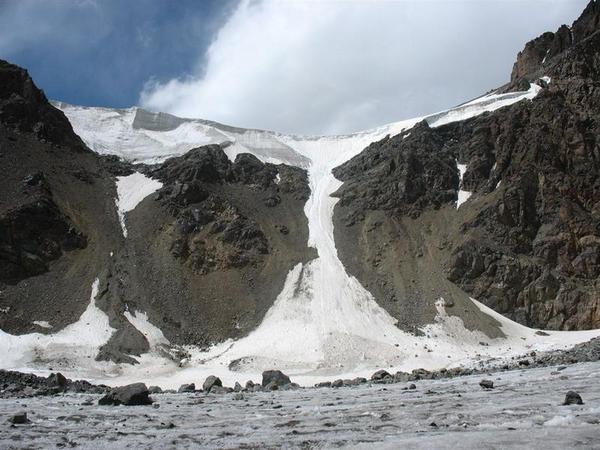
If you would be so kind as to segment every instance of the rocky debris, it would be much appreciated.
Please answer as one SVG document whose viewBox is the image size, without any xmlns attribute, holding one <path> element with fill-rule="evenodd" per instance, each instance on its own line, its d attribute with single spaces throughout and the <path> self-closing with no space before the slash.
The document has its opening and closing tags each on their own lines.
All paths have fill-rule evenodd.
<svg viewBox="0 0 600 450">
<path fill-rule="evenodd" d="M 582 405 L 583 401 L 581 397 L 577 392 L 573 391 L 569 391 L 566 395 L 564 400 L 563 405 L 573 405 L 571 404 Z"/>
<path fill-rule="evenodd" d="M 41 396 L 52 395 L 56 395 L 68 392 L 89 393 L 103 393 L 107 391 L 108 387 L 101 385 L 94 385 L 86 381 L 80 380 L 73 381 L 66 378 L 60 373 L 52 373 L 46 378 L 24 373 L 13 371 L 0 370 L 0 398 Z"/>
<path fill-rule="evenodd" d="M 207 377 L 203 384 L 203 391 L 207 393 L 211 392 L 211 389 L 218 387 L 222 387 L 222 383 L 220 379 L 217 377 L 212 375 Z"/>
<path fill-rule="evenodd" d="M 274 390 L 283 386 L 291 384 L 290 378 L 279 370 L 267 370 L 262 373 L 262 385 L 264 388 L 268 388 L 268 390 Z"/>
<path fill-rule="evenodd" d="M 122 405 L 128 406 L 151 405 L 153 402 L 149 395 L 148 389 L 144 383 L 134 383 L 132 384 L 111 389 L 108 393 L 98 401 L 98 405 L 111 405 L 115 406 Z"/>
<path fill-rule="evenodd" d="M 149 386 L 148 388 L 149 394 L 158 394 L 163 392 L 162 388 L 158 386 Z"/>
<path fill-rule="evenodd" d="M 480 381 L 479 384 L 483 389 L 492 389 L 494 388 L 494 384 L 492 380 L 484 379 Z"/>
<path fill-rule="evenodd" d="M 27 412 L 19 412 L 9 418 L 9 422 L 15 425 L 25 424 L 30 423 L 30 421 L 27 416 Z"/>
<path fill-rule="evenodd" d="M 416 389 L 416 385 L 414 383 L 410 383 L 408 386 L 409 391 L 410 390 L 414 390 Z"/>
<path fill-rule="evenodd" d="M 343 380 L 341 379 L 337 379 L 333 381 L 330 386 L 333 388 L 336 388 L 344 386 Z"/>
<path fill-rule="evenodd" d="M 69 380 L 65 379 L 67 378 L 59 372 L 55 373 L 53 373 L 48 376 L 48 383 L 52 386 L 63 388 L 67 387 L 69 383 Z"/>
<path fill-rule="evenodd" d="M 371 380 L 374 381 L 382 380 L 385 379 L 389 379 L 393 377 L 386 371 L 384 370 L 378 370 L 371 376 Z"/>
<path fill-rule="evenodd" d="M 217 385 L 213 385 L 210 389 L 209 391 L 205 391 L 206 393 L 217 394 L 226 394 L 234 392 L 234 389 L 230 387 L 219 386 Z"/>
<path fill-rule="evenodd" d="M 244 389 L 243 388 L 240 383 L 236 381 L 233 388 L 234 392 L 240 392 Z"/>
<path fill-rule="evenodd" d="M 179 387 L 177 391 L 178 393 L 182 393 L 195 392 L 196 389 L 195 384 L 196 383 L 191 383 L 187 384 L 184 384 Z"/>
</svg>

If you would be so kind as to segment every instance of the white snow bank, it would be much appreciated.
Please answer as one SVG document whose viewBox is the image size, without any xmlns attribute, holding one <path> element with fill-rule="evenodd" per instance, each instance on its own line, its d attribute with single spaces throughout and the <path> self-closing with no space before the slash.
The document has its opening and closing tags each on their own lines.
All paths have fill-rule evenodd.
<svg viewBox="0 0 600 450">
<path fill-rule="evenodd" d="M 162 187 L 162 182 L 150 178 L 138 172 L 134 172 L 132 175 L 117 177 L 116 185 L 118 198 L 115 200 L 119 218 L 124 237 L 127 237 L 127 230 L 125 220 L 125 213 L 131 211 L 146 197 Z"/>
<path fill-rule="evenodd" d="M 463 179 L 465 173 L 467 169 L 467 165 L 463 164 L 459 164 L 457 160 L 456 166 L 459 172 L 459 185 L 458 198 L 456 206 L 457 210 L 464 202 L 466 202 L 472 194 L 472 192 L 467 191 L 460 189 Z"/>
<path fill-rule="evenodd" d="M 160 329 L 151 323 L 149 321 L 146 313 L 135 311 L 133 315 L 129 311 L 125 311 L 124 314 L 128 321 L 139 331 L 144 335 L 151 349 L 154 349 L 161 345 L 169 345 L 170 343 L 166 338 Z"/>
<path fill-rule="evenodd" d="M 49 364 L 56 370 L 63 370 L 68 372 L 72 369 L 88 368 L 93 367 L 92 373 L 99 373 L 99 366 L 94 360 L 100 347 L 108 341 L 115 330 L 110 327 L 108 316 L 95 305 L 95 300 L 98 293 L 99 280 L 97 278 L 92 285 L 89 305 L 80 317 L 78 321 L 53 334 L 45 334 L 35 333 L 23 335 L 12 335 L 0 330 L 0 368 L 28 371 L 34 368 L 46 368 Z"/>
</svg>

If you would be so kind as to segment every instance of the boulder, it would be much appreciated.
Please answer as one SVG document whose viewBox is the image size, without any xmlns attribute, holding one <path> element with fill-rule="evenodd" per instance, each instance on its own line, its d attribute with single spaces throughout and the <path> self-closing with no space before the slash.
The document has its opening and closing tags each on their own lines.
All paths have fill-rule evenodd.
<svg viewBox="0 0 600 450">
<path fill-rule="evenodd" d="M 494 388 L 494 384 L 492 380 L 482 379 L 479 384 L 483 389 L 492 389 Z"/>
<path fill-rule="evenodd" d="M 383 370 L 378 370 L 371 376 L 371 380 L 373 381 L 377 381 L 385 379 L 387 377 L 391 377 L 391 376 L 387 371 Z"/>
<path fill-rule="evenodd" d="M 191 383 L 187 384 L 184 384 L 180 386 L 177 392 L 180 393 L 193 392 L 196 390 L 195 383 Z"/>
<path fill-rule="evenodd" d="M 566 393 L 565 400 L 564 399 L 563 405 L 570 405 L 574 404 L 578 405 L 582 405 L 583 403 L 582 397 L 576 392 L 574 391 L 570 391 Z"/>
<path fill-rule="evenodd" d="M 161 387 L 157 386 L 150 386 L 148 389 L 150 394 L 156 394 L 161 393 L 163 392 Z"/>
<path fill-rule="evenodd" d="M 269 384 L 273 384 L 277 386 L 283 386 L 291 383 L 290 378 L 278 370 L 269 370 L 263 372 L 262 377 L 262 386 L 266 388 Z"/>
<path fill-rule="evenodd" d="M 60 373 L 53 373 L 48 376 L 48 383 L 50 386 L 63 388 L 67 386 L 68 382 L 68 380 Z"/>
<path fill-rule="evenodd" d="M 108 394 L 101 398 L 98 403 L 100 405 L 111 405 L 115 406 L 122 405 L 130 406 L 141 405 L 148 405 L 152 404 L 152 399 L 150 398 L 148 389 L 144 383 L 134 383 L 132 384 L 111 389 Z"/>
<path fill-rule="evenodd" d="M 203 390 L 208 393 L 209 391 L 210 393 L 212 389 L 216 387 L 222 387 L 222 383 L 220 379 L 217 377 L 213 375 L 207 377 L 203 384 Z"/>
<path fill-rule="evenodd" d="M 16 414 L 9 418 L 9 422 L 13 424 L 25 424 L 30 423 L 29 419 L 27 417 L 27 413 L 25 412 L 20 412 Z"/>
</svg>

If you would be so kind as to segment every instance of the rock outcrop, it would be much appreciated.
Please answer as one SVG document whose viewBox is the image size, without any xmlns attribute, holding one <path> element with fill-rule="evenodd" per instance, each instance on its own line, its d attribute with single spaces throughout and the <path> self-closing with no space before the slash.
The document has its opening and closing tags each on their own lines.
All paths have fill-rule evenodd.
<svg viewBox="0 0 600 450">
<path fill-rule="evenodd" d="M 519 56 L 512 81 L 539 75 L 551 78 L 537 82 L 544 87 L 536 98 L 467 120 L 431 129 L 425 121 L 408 132 L 372 144 L 365 151 L 333 172 L 344 184 L 336 194 L 341 198 L 335 210 L 336 236 L 342 261 L 371 291 L 383 306 L 399 318 L 408 310 L 430 322 L 435 311 L 428 307 L 437 295 L 453 305 L 460 296 L 440 280 L 441 273 L 468 294 L 514 320 L 532 327 L 569 330 L 600 328 L 600 204 L 597 197 L 600 190 L 600 62 L 599 2 L 592 1 L 571 28 L 572 40 L 565 38 L 566 27 L 533 40 Z M 457 189 L 473 192 L 473 197 L 456 211 Z M 456 162 L 468 167 L 460 184 Z"/>
</svg>

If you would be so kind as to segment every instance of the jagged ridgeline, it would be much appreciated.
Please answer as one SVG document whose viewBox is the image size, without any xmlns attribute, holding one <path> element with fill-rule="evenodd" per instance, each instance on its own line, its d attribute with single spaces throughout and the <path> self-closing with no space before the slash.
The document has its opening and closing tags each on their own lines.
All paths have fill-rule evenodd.
<svg viewBox="0 0 600 450">
<path fill-rule="evenodd" d="M 165 378 L 182 369 L 234 372 L 282 368 L 297 374 L 355 373 L 375 367 L 438 368 L 477 357 L 511 357 L 532 347 L 550 349 L 590 339 L 600 326 L 600 3 L 592 0 L 574 24 L 531 41 L 518 56 L 509 83 L 487 95 L 447 111 L 349 135 L 306 137 L 232 127 L 205 120 L 187 119 L 138 109 L 92 108 L 49 102 L 24 69 L 0 61 L 0 351 L 4 368 L 53 366 L 99 378 L 140 368 L 159 368 Z"/>
</svg>

